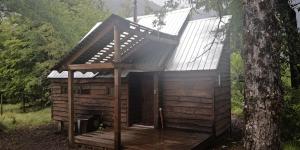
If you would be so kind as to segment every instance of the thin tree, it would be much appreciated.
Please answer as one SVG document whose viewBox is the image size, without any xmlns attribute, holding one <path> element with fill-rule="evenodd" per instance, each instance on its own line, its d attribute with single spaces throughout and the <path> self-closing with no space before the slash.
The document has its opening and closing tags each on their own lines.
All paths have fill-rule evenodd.
<svg viewBox="0 0 300 150">
<path fill-rule="evenodd" d="M 282 94 L 280 72 L 280 40 L 279 38 L 280 32 L 277 13 L 279 0 L 265 0 L 261 1 L 251 0 L 244 0 L 245 17 L 244 24 L 244 39 L 245 61 L 245 106 L 244 110 L 245 116 L 245 140 L 244 145 L 247 150 L 272 150 L 281 149 L 280 134 L 279 121 L 280 123 L 280 115 L 282 104 Z"/>
</svg>

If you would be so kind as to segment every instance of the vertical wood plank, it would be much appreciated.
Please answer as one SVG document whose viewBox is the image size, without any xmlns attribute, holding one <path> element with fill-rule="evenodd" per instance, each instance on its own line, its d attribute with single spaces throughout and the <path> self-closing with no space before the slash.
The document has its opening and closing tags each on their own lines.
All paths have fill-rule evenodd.
<svg viewBox="0 0 300 150">
<path fill-rule="evenodd" d="M 213 97 L 212 108 L 212 112 L 213 116 L 212 114 L 213 120 L 213 126 L 212 130 L 213 136 L 216 136 L 216 122 L 215 117 L 216 119 L 216 115 L 215 104 L 216 98 L 215 94 L 216 96 L 215 88 L 216 87 L 212 88 L 213 92 Z"/>
<path fill-rule="evenodd" d="M 159 107 L 159 84 L 158 86 L 159 82 L 159 78 L 158 73 L 154 73 L 153 78 L 154 83 L 153 85 L 154 89 L 153 93 L 154 95 L 153 112 L 154 110 L 153 114 L 154 112 L 154 127 L 157 128 L 159 127 L 158 121 Z"/>
<path fill-rule="evenodd" d="M 114 111 L 114 119 L 113 117 L 114 123 L 114 146 L 115 150 L 119 150 L 121 147 L 121 120 L 120 115 L 121 117 L 120 111 L 120 88 L 121 80 L 120 75 L 121 71 L 120 68 L 116 67 L 114 70 Z M 114 48 L 114 60 L 116 64 L 118 64 L 120 63 L 120 33 L 119 29 L 117 25 L 115 25 L 114 28 L 114 43 L 115 41 Z M 115 65 L 117 66 L 119 65 Z"/>
<path fill-rule="evenodd" d="M 127 123 L 127 127 L 131 126 L 130 125 L 130 116 L 129 118 L 130 114 L 130 108 L 131 110 L 130 103 L 130 77 L 127 77 L 127 115 L 126 113 L 127 117 L 126 115 Z"/>
<path fill-rule="evenodd" d="M 74 145 L 74 101 L 73 96 L 74 98 L 73 92 L 73 88 L 72 84 L 73 86 L 74 71 L 69 70 L 68 73 L 68 120 L 69 118 L 68 123 L 68 135 L 69 145 L 72 146 Z"/>
</svg>

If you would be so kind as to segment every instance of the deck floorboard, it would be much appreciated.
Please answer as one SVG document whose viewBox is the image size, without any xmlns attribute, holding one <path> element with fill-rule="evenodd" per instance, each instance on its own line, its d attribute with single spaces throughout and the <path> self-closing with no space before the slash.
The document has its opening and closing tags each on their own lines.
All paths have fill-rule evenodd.
<svg viewBox="0 0 300 150">
<path fill-rule="evenodd" d="M 211 136 L 208 134 L 195 132 L 191 132 L 172 129 L 157 130 L 152 128 L 132 127 L 131 128 L 123 129 L 121 132 L 122 148 L 128 150 L 141 150 L 139 149 L 148 150 L 156 150 L 160 149 L 167 150 L 185 150 L 192 149 L 200 144 L 209 138 Z M 114 134 L 112 129 L 106 129 L 103 131 L 98 131 L 87 133 L 81 135 L 75 136 L 75 143 L 80 144 L 98 147 L 113 149 L 114 143 L 113 139 Z"/>
</svg>

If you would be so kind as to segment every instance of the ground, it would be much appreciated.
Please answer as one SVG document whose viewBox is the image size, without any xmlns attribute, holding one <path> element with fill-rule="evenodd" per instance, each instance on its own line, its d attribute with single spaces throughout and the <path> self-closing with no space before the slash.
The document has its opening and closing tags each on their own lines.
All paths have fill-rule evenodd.
<svg viewBox="0 0 300 150">
<path fill-rule="evenodd" d="M 40 109 L 34 111 L 30 111 L 23 113 L 19 108 L 20 105 L 6 105 L 4 110 L 4 114 L 0 118 L 0 150 L 38 150 L 42 149 L 53 150 L 63 150 L 68 149 L 67 132 L 58 133 L 54 131 L 58 130 L 53 122 L 52 124 L 51 117 L 50 108 Z M 232 115 L 232 133 L 230 137 L 225 138 L 221 138 L 209 149 L 218 150 L 239 150 L 243 149 L 242 146 L 243 120 L 241 117 L 235 117 L 239 115 Z M 284 146 L 284 150 L 300 150 L 300 143 L 292 143 L 286 143 Z"/>
<path fill-rule="evenodd" d="M 15 150 L 19 149 L 26 150 L 39 150 L 43 149 L 52 150 L 61 150 L 68 149 L 67 140 L 67 135 L 65 134 L 60 134 L 54 133 L 55 129 L 55 125 L 51 124 L 47 124 L 38 127 L 30 128 L 22 128 L 7 132 L 0 132 L 0 146 L 1 150 Z"/>
<path fill-rule="evenodd" d="M 64 150 L 68 149 L 68 145 L 67 136 L 66 132 L 60 133 L 55 133 L 56 129 L 56 127 L 54 124 L 50 123 L 51 124 L 42 125 L 38 127 L 30 128 L 22 128 L 7 132 L 0 132 L 0 144 L 1 150 L 15 150 L 19 149 L 26 150 L 38 150 L 42 149 L 53 150 Z M 217 145 L 212 149 L 219 150 L 224 150 L 228 149 L 233 150 L 239 150 L 241 145 L 240 141 L 235 138 L 229 138 L 225 140 L 224 139 Z M 239 134 L 237 129 L 234 134 Z M 239 138 L 239 135 L 234 135 Z"/>
</svg>

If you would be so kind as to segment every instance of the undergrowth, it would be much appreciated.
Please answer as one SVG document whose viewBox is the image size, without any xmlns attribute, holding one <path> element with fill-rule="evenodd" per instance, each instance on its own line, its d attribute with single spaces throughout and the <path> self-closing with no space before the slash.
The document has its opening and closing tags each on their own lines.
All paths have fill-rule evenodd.
<svg viewBox="0 0 300 150">
<path fill-rule="evenodd" d="M 49 108 L 39 109 L 33 108 L 27 109 L 25 113 L 23 111 L 20 104 L 6 104 L 4 105 L 3 106 L 3 112 L 4 112 L 2 116 L 0 116 L 0 131 L 7 131 L 14 130 L 18 128 L 29 127 L 34 127 L 42 125 L 47 124 L 51 121 L 51 109 Z"/>
</svg>

